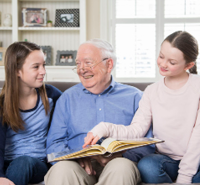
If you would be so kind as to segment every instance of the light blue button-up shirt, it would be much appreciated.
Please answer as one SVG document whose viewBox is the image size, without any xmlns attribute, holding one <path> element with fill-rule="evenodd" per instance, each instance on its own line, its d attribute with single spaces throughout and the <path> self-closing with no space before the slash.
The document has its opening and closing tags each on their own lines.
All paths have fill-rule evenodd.
<svg viewBox="0 0 200 185">
<path fill-rule="evenodd" d="M 59 99 L 56 104 L 56 105 L 47 139 L 47 154 L 60 152 L 77 149 L 81 149 L 84 142 L 84 138 L 91 129 L 96 125 L 102 121 L 107 122 L 118 124 L 129 125 L 131 122 L 134 115 L 138 108 L 138 104 L 142 96 L 142 92 L 138 89 L 134 87 L 118 83 L 112 80 L 110 86 L 100 94 L 93 94 L 84 88 L 84 87 L 81 83 L 74 86 L 64 92 Z M 140 158 L 153 150 L 147 149 L 150 147 L 142 147 L 139 149 L 134 149 L 134 152 L 125 154 L 124 156 L 137 162 L 137 157 L 134 158 L 134 153 L 138 151 Z"/>
</svg>

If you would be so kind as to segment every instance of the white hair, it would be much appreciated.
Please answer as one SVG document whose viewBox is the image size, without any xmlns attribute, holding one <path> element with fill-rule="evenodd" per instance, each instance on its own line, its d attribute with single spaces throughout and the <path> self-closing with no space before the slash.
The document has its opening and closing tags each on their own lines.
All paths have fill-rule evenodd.
<svg viewBox="0 0 200 185">
<path fill-rule="evenodd" d="M 80 45 L 87 44 L 91 44 L 96 47 L 100 49 L 102 55 L 102 59 L 107 58 L 112 58 L 113 62 L 113 68 L 115 67 L 116 63 L 116 55 L 112 46 L 110 43 L 104 40 L 95 38 L 96 39 L 92 39 L 85 42 Z"/>
</svg>

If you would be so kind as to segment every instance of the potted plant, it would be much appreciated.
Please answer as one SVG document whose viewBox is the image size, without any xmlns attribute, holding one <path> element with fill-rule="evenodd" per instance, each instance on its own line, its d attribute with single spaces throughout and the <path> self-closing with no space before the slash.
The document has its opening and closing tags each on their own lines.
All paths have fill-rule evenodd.
<svg viewBox="0 0 200 185">
<path fill-rule="evenodd" d="M 47 22 L 47 27 L 52 27 L 53 25 L 52 26 L 52 22 L 53 21 L 49 20 Z"/>
</svg>

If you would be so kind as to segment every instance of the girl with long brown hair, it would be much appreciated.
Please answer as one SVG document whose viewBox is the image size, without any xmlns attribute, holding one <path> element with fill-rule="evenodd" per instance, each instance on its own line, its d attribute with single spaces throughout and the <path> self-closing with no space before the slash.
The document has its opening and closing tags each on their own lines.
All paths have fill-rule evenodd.
<svg viewBox="0 0 200 185">
<path fill-rule="evenodd" d="M 1 137 L 0 144 L 0 183 L 7 184 L 26 185 L 29 183 L 38 183 L 42 181 L 44 176 L 48 170 L 48 167 L 46 163 L 46 138 L 51 114 L 57 100 L 61 94 L 61 91 L 50 85 L 46 85 L 42 82 L 46 73 L 44 55 L 40 47 L 34 43 L 26 42 L 15 42 L 8 47 L 5 57 L 5 82 L 0 97 L 0 133 Z"/>
</svg>

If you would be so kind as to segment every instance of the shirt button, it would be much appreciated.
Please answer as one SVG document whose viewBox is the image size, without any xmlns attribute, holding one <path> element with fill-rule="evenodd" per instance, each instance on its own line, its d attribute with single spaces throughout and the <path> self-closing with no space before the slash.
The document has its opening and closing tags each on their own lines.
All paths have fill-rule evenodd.
<svg viewBox="0 0 200 185">
<path fill-rule="evenodd" d="M 100 94 L 99 97 L 101 96 Z"/>
<path fill-rule="evenodd" d="M 99 111 L 101 111 L 101 108 L 99 108 Z"/>
</svg>

